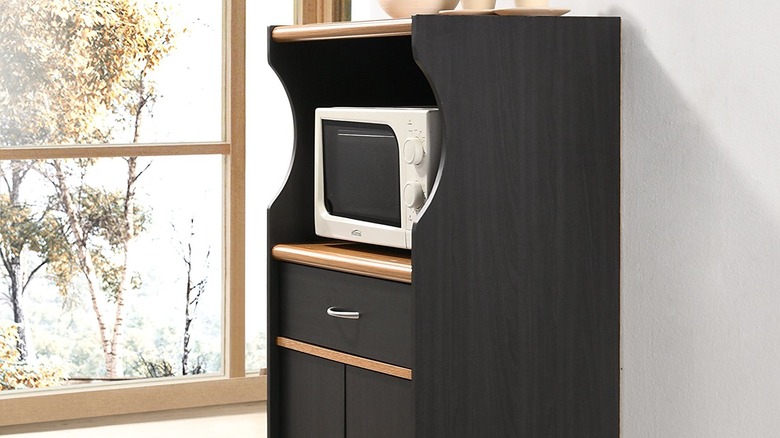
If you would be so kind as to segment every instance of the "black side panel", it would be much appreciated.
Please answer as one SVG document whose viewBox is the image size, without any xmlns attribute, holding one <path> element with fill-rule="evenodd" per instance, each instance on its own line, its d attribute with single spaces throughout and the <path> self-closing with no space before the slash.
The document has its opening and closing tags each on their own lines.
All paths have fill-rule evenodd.
<svg viewBox="0 0 780 438">
<path fill-rule="evenodd" d="M 346 408 L 347 438 L 414 438 L 414 403 L 412 382 L 405 380 L 357 368 L 346 367 Z"/>
<path fill-rule="evenodd" d="M 280 349 L 281 364 L 283 368 L 280 374 L 281 397 L 277 400 L 281 426 L 279 430 L 275 430 L 273 436 L 280 438 L 344 438 L 345 434 L 344 414 L 345 404 L 344 391 L 345 365 L 285 349 Z"/>
<path fill-rule="evenodd" d="M 611 438 L 619 435 L 620 95 L 620 22 L 619 18 L 471 17 L 416 16 L 413 29 L 414 53 L 434 88 L 444 122 L 443 160 L 439 182 L 431 203 L 414 231 L 413 280 L 415 291 L 415 352 L 416 432 L 419 437 Z"/>
</svg>

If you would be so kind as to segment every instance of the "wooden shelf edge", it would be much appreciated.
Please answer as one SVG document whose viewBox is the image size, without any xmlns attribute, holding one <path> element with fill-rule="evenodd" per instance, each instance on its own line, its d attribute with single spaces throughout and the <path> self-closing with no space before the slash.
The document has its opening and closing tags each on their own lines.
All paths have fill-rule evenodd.
<svg viewBox="0 0 780 438">
<path fill-rule="evenodd" d="M 277 42 L 289 42 L 319 40 L 343 38 L 357 38 L 380 37 L 411 35 L 412 19 L 394 19 L 390 20 L 361 21 L 357 22 L 318 23 L 301 25 L 281 26 L 272 29 L 272 39 Z"/>
<path fill-rule="evenodd" d="M 412 380 L 412 370 L 407 368 L 397 366 L 329 349 L 283 337 L 277 337 L 276 342 L 277 346 L 348 365 L 392 376 L 408 380 Z"/>
<path fill-rule="evenodd" d="M 411 284 L 412 271 L 411 259 L 396 255 L 390 255 L 352 249 L 353 244 L 345 243 L 335 243 L 333 244 L 280 244 L 273 247 L 272 256 L 277 260 L 365 276 Z"/>
</svg>

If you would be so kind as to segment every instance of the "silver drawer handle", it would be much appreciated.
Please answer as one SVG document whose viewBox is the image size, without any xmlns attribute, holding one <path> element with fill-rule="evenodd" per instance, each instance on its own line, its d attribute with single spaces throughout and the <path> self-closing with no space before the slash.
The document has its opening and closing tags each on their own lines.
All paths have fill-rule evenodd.
<svg viewBox="0 0 780 438">
<path fill-rule="evenodd" d="M 341 309 L 335 307 L 331 307 L 327 309 L 327 314 L 332 317 L 340 318 L 345 319 L 351 319 L 355 320 L 360 318 L 360 313 L 355 311 L 349 311 Z"/>
</svg>

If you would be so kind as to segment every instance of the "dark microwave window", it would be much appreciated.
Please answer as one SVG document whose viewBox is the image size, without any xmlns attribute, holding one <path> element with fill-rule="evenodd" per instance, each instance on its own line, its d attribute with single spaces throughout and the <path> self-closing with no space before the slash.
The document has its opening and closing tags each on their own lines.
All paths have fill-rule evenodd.
<svg viewBox="0 0 780 438">
<path fill-rule="evenodd" d="M 326 208 L 331 215 L 397 227 L 401 227 L 400 202 L 400 184 L 398 142 L 392 129 L 386 125 L 362 123 L 329 121 L 322 121 L 323 143 L 323 171 Z"/>
</svg>

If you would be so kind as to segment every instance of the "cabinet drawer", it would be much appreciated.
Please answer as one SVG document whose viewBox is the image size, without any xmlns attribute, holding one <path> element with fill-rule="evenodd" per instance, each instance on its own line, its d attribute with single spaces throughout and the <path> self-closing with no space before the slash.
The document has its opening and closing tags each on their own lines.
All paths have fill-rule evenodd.
<svg viewBox="0 0 780 438">
<path fill-rule="evenodd" d="M 412 285 L 281 262 L 279 279 L 280 293 L 280 335 L 359 356 L 405 367 L 412 368 L 412 319 L 411 315 Z M 344 319 L 328 315 L 329 308 L 360 313 L 358 319 Z"/>
</svg>

